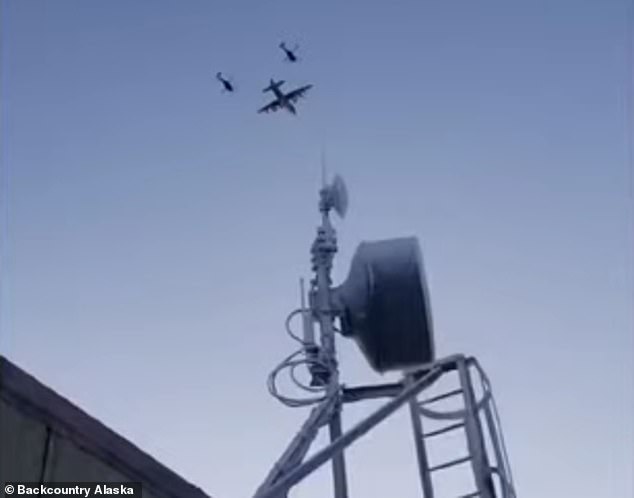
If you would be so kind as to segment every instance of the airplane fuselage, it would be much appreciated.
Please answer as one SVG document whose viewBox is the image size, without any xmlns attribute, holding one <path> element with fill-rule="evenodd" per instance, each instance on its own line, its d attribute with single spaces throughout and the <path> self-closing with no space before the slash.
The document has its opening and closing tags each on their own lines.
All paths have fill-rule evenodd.
<svg viewBox="0 0 634 498">
<path fill-rule="evenodd" d="M 305 96 L 306 92 L 311 89 L 313 85 L 310 84 L 299 87 L 287 93 L 281 90 L 281 86 L 284 84 L 284 80 L 277 81 L 277 82 L 271 79 L 269 85 L 263 89 L 263 93 L 272 92 L 276 96 L 274 100 L 257 111 L 259 113 L 275 111 L 284 109 L 293 115 L 297 114 L 295 106 L 293 105 L 296 101 Z"/>
<path fill-rule="evenodd" d="M 281 82 L 276 84 L 272 79 L 269 89 L 274 93 L 276 99 L 279 103 L 280 107 L 285 108 L 289 112 L 296 115 L 296 110 L 292 103 L 287 99 L 285 94 L 280 90 Z"/>
</svg>

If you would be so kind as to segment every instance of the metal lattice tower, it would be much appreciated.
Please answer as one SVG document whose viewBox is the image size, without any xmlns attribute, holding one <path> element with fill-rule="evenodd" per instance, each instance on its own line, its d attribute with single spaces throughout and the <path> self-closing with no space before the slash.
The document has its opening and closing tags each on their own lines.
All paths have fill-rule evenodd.
<svg viewBox="0 0 634 498">
<path fill-rule="evenodd" d="M 516 498 L 498 416 L 488 378 L 475 358 L 457 355 L 404 368 L 401 382 L 345 388 L 340 381 L 335 346 L 335 319 L 344 320 L 340 295 L 332 288 L 331 271 L 337 248 L 336 234 L 329 217 L 332 208 L 343 218 L 347 207 L 347 192 L 340 178 L 336 177 L 332 185 L 324 185 L 320 192 L 321 223 L 311 249 L 314 277 L 311 281 L 308 307 L 302 285 L 302 307 L 292 313 L 287 321 L 287 332 L 301 344 L 301 348 L 287 358 L 273 371 L 269 380 L 269 391 L 287 406 L 314 406 L 309 417 L 255 494 L 254 498 L 286 498 L 291 488 L 323 464 L 332 461 L 334 498 L 348 498 L 344 450 L 406 404 L 410 412 L 423 498 L 445 498 L 436 492 L 435 476 L 467 466 L 473 482 L 473 489 L 465 489 L 462 495 L 446 498 Z M 385 404 L 345 432 L 342 428 L 342 411 L 345 404 L 384 397 Z M 461 434 L 466 452 L 447 461 L 431 462 L 429 445 L 450 434 Z M 275 382 L 276 375 L 286 368 L 290 369 L 292 378 L 298 386 L 314 394 L 311 398 L 295 399 L 278 394 Z M 311 444 L 322 427 L 329 427 L 330 444 L 305 460 Z M 408 358 L 407 351 L 395 349 L 390 345 L 391 359 L 380 349 L 370 361 L 380 368 L 398 355 L 401 362 Z M 303 386 L 293 375 L 294 368 L 305 365 L 312 375 L 310 386 Z M 382 306 L 379 314 L 363 309 L 352 319 L 381 319 L 392 311 Z M 288 325 L 294 315 L 303 316 L 303 338 L 294 336 Z M 389 286 L 390 296 L 401 291 L 400 298 L 409 299 L 410 288 L 405 285 L 400 289 L 391 281 Z M 426 395 L 444 382 L 453 380 L 454 387 L 432 396 Z M 458 401 L 458 407 L 449 410 L 438 407 L 447 400 Z M 401 271 L 385 265 L 385 257 L 379 269 L 388 274 Z M 353 291 L 355 297 L 369 285 L 355 285 Z M 355 299 L 364 306 L 369 307 L 368 300 Z M 321 334 L 317 340 L 314 328 L 316 323 Z M 433 342 L 429 339 L 429 355 L 433 354 Z M 366 356 L 373 354 L 371 348 L 366 347 Z M 395 333 L 394 338 L 410 338 Z M 368 341 L 377 339 L 373 335 Z"/>
</svg>

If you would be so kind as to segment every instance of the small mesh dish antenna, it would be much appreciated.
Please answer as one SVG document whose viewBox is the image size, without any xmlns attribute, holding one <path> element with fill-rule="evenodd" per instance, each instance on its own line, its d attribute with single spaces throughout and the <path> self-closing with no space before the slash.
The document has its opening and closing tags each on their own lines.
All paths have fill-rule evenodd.
<svg viewBox="0 0 634 498">
<path fill-rule="evenodd" d="M 344 218 L 347 212 L 348 206 L 348 193 L 347 188 L 343 179 L 340 175 L 336 175 L 330 188 L 331 194 L 331 200 L 333 208 L 340 218 Z"/>
</svg>

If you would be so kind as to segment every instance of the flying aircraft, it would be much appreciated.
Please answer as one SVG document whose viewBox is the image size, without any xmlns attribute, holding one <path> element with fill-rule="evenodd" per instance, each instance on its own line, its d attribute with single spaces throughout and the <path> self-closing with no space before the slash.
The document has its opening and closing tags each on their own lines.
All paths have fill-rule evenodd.
<svg viewBox="0 0 634 498">
<path fill-rule="evenodd" d="M 289 62 L 294 63 L 298 61 L 298 58 L 295 52 L 297 51 L 298 47 L 299 46 L 295 46 L 295 48 L 291 50 L 286 46 L 285 42 L 281 42 L 279 46 L 285 53 L 286 54 L 286 58 L 285 59 Z"/>
<path fill-rule="evenodd" d="M 306 93 L 313 85 L 306 85 L 284 94 L 280 87 L 286 82 L 283 80 L 276 82 L 271 78 L 269 86 L 263 89 L 263 92 L 272 91 L 275 96 L 275 100 L 258 110 L 258 113 L 264 113 L 273 112 L 281 109 L 285 109 L 289 112 L 295 115 L 297 111 L 293 105 L 299 98 L 303 97 Z"/>
<path fill-rule="evenodd" d="M 216 73 L 216 78 L 222 83 L 223 87 L 223 91 L 230 92 L 234 92 L 235 89 L 233 84 L 228 80 L 224 78 L 223 77 L 221 72 L 217 72 L 219 73 Z"/>
</svg>

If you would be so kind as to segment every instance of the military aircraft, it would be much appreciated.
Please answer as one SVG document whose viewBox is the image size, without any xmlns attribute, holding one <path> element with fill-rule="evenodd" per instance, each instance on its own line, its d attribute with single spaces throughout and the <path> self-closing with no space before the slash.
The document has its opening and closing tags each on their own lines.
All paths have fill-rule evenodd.
<svg viewBox="0 0 634 498">
<path fill-rule="evenodd" d="M 291 50 L 286 46 L 285 42 L 281 42 L 279 46 L 285 53 L 286 57 L 285 59 L 289 62 L 294 63 L 298 61 L 299 60 L 296 54 L 297 48 L 298 50 L 298 46 L 295 46 L 295 48 Z"/>
<path fill-rule="evenodd" d="M 235 89 L 233 84 L 228 80 L 223 77 L 221 72 L 217 72 L 216 74 L 216 78 L 222 83 L 223 87 L 223 92 L 234 92 Z"/>
<path fill-rule="evenodd" d="M 280 88 L 285 83 L 284 79 L 276 82 L 271 78 L 269 86 L 263 89 L 263 92 L 272 91 L 275 96 L 275 100 L 258 110 L 258 113 L 264 113 L 273 112 L 281 109 L 285 109 L 289 112 L 295 115 L 297 111 L 293 105 L 299 98 L 304 97 L 306 93 L 313 85 L 306 85 L 289 92 L 285 94 Z"/>
</svg>

